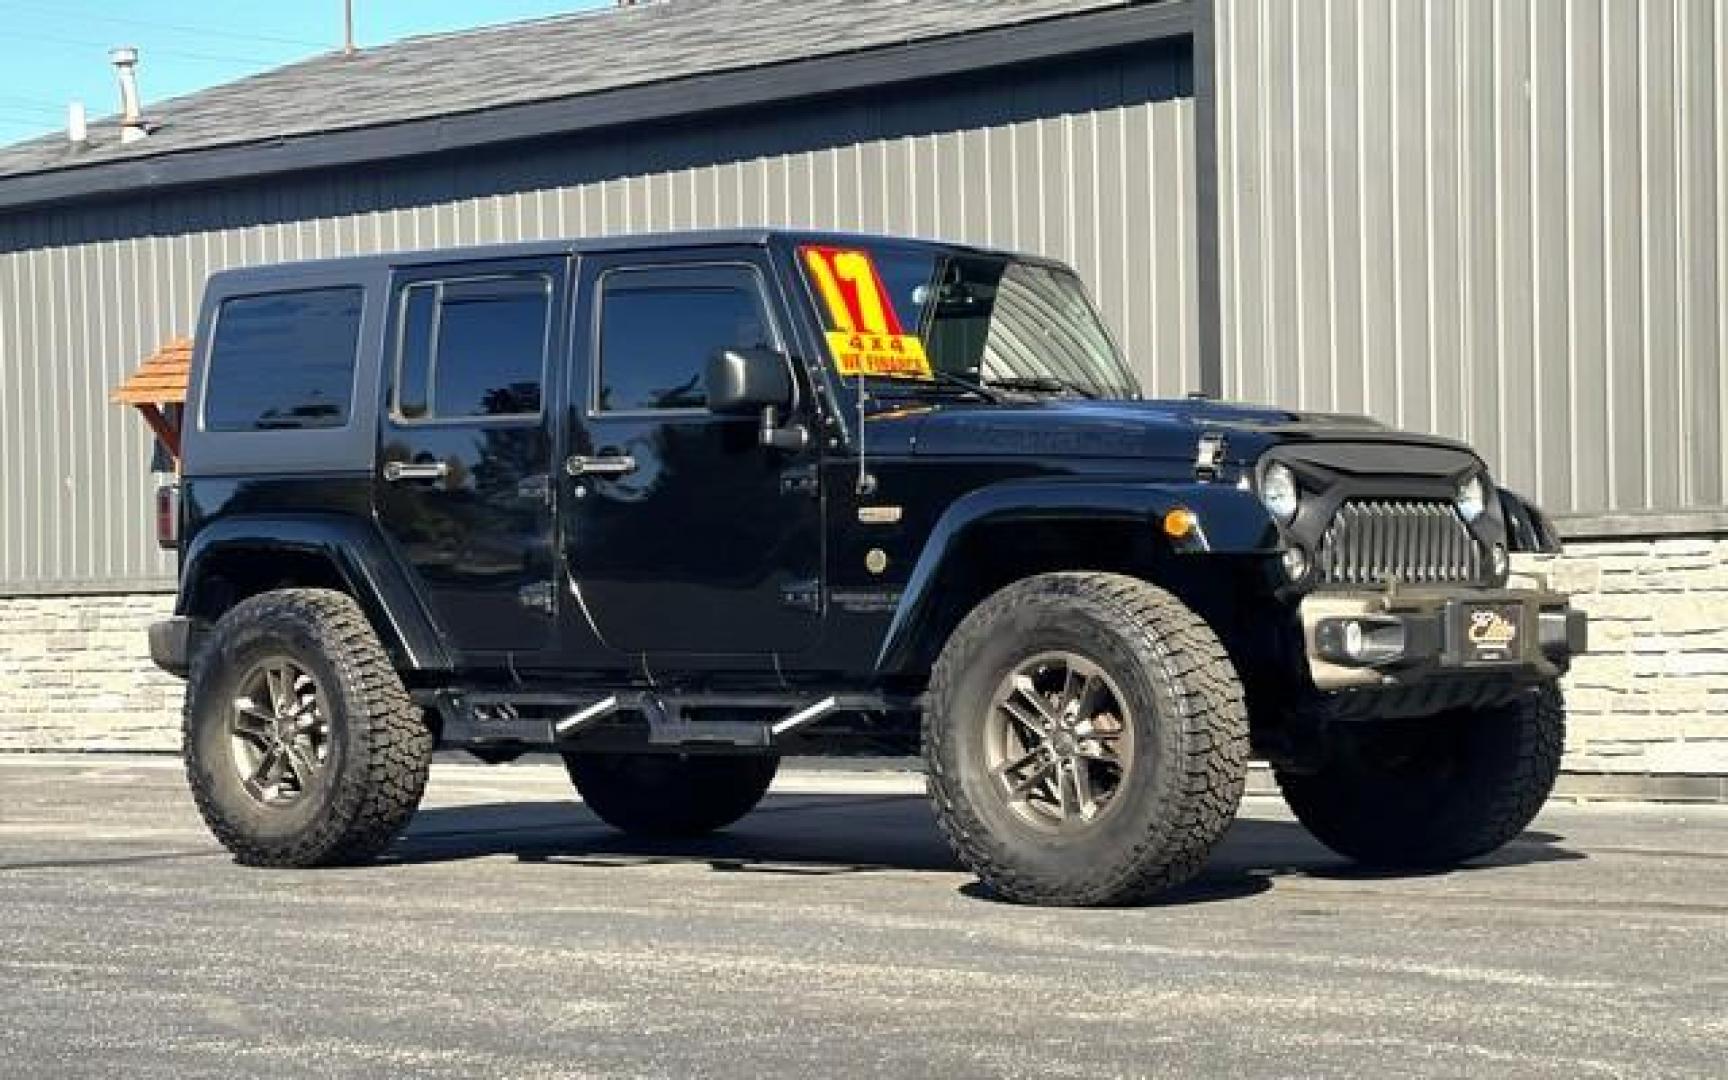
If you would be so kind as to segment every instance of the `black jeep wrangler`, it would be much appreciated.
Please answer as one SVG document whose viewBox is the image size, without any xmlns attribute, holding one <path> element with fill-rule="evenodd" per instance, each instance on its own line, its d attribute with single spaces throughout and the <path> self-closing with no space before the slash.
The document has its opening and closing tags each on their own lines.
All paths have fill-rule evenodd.
<svg viewBox="0 0 1728 1080">
<path fill-rule="evenodd" d="M 550 243 L 339 260 L 223 273 L 211 279 L 201 318 L 184 438 L 178 614 L 150 632 L 155 662 L 187 679 L 185 762 L 198 806 L 217 837 L 245 863 L 301 867 L 359 861 L 385 850 L 417 809 L 435 747 L 463 748 L 488 761 L 555 751 L 593 812 L 619 829 L 689 835 L 731 824 L 762 799 L 783 752 L 865 748 L 923 755 L 938 822 L 964 862 L 1007 898 L 1053 904 L 1115 904 L 1144 898 L 1193 876 L 1234 818 L 1250 754 L 1269 760 L 1298 818 L 1335 851 L 1374 864 L 1436 866 L 1486 854 L 1513 838 L 1541 807 L 1559 769 L 1565 716 L 1557 681 L 1585 640 L 1584 618 L 1538 581 L 1512 578 L 1511 553 L 1558 549 L 1544 516 L 1493 480 L 1468 447 L 1367 421 L 1189 400 L 1146 401 L 1074 272 L 1049 260 L 936 243 L 774 230 Z"/>
</svg>

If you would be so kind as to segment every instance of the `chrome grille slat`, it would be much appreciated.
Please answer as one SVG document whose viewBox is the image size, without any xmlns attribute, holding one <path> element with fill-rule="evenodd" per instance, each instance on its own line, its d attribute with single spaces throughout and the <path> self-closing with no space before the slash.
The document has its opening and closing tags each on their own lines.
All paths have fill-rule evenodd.
<svg viewBox="0 0 1728 1080">
<path fill-rule="evenodd" d="M 1477 544 L 1453 505 L 1446 501 L 1361 499 L 1344 502 L 1326 531 L 1318 560 L 1322 584 L 1373 585 L 1393 579 L 1412 584 L 1476 582 L 1482 569 Z"/>
</svg>

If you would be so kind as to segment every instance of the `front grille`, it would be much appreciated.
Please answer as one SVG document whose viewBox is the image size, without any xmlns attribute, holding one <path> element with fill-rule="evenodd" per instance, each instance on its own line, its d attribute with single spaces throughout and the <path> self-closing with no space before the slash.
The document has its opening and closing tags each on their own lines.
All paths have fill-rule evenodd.
<svg viewBox="0 0 1728 1080">
<path fill-rule="evenodd" d="M 1452 503 L 1447 501 L 1353 500 L 1342 505 L 1324 536 L 1319 557 L 1319 575 L 1323 584 L 1378 584 L 1394 578 L 1408 584 L 1478 581 L 1482 566 L 1477 544 Z"/>
</svg>

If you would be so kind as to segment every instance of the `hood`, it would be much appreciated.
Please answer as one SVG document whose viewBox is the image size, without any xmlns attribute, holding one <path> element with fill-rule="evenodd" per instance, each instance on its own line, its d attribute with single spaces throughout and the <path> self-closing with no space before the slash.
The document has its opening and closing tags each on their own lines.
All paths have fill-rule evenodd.
<svg viewBox="0 0 1728 1080">
<path fill-rule="evenodd" d="M 1465 446 L 1443 438 L 1398 431 L 1367 417 L 1289 411 L 1206 400 L 1157 400 L 1137 402 L 1094 402 L 1069 398 L 1007 404 L 972 402 L 928 402 L 879 412 L 871 417 L 868 436 L 873 449 L 922 457 L 1065 456 L 1193 461 L 1199 437 L 1211 433 L 1225 435 L 1227 459 L 1247 465 L 1275 444 L 1310 442 L 1392 443 L 1467 450 Z"/>
</svg>

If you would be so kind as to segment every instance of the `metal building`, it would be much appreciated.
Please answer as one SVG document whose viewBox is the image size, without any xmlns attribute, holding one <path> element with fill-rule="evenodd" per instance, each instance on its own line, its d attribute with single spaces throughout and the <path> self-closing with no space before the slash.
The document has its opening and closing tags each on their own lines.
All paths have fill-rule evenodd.
<svg viewBox="0 0 1728 1080">
<path fill-rule="evenodd" d="M 1561 515 L 1571 537 L 1728 532 L 1723 359 L 1728 349 L 1728 4 L 1704 0 L 1217 0 L 1211 57 L 1217 94 L 1217 240 L 1220 249 L 1221 359 L 1226 389 L 1249 398 L 1372 413 L 1396 424 L 1460 435 L 1473 442 L 1510 481 Z"/>
<path fill-rule="evenodd" d="M 0 150 L 0 594 L 140 591 L 168 585 L 173 565 L 151 542 L 147 438 L 137 421 L 106 403 L 106 391 L 163 340 L 190 331 L 203 278 L 222 267 L 362 252 L 555 236 L 765 223 L 904 232 L 1021 248 L 1070 259 L 1091 283 L 1150 389 L 1170 396 L 1197 389 L 1296 406 L 1359 411 L 1473 440 L 1507 481 L 1542 499 L 1576 536 L 1728 529 L 1721 360 L 1728 347 L 1728 167 L 1725 163 L 1724 0 L 998 0 L 671 0 L 321 57 L 176 101 L 145 104 L 145 137 L 125 142 L 114 122 L 97 123 L 83 146 L 59 136 Z"/>
</svg>

